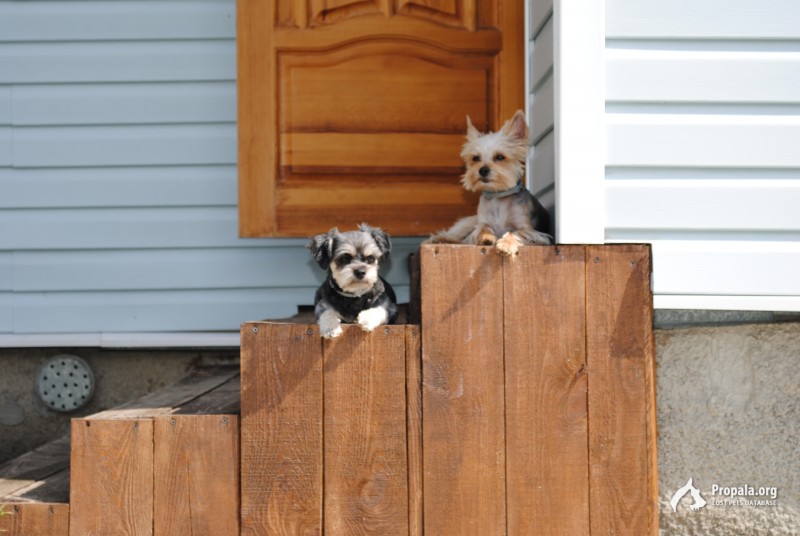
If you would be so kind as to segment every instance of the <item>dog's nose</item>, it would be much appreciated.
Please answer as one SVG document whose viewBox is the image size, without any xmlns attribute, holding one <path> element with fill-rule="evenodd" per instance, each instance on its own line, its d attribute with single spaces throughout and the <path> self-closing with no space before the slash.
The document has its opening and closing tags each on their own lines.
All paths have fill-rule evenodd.
<svg viewBox="0 0 800 536">
<path fill-rule="evenodd" d="M 366 274 L 365 270 L 357 269 L 353 272 L 355 276 L 355 277 L 360 280 L 364 278 Z"/>
<path fill-rule="evenodd" d="M 485 178 L 489 175 L 491 171 L 489 167 L 488 166 L 484 166 L 479 169 L 479 173 L 481 177 Z"/>
</svg>

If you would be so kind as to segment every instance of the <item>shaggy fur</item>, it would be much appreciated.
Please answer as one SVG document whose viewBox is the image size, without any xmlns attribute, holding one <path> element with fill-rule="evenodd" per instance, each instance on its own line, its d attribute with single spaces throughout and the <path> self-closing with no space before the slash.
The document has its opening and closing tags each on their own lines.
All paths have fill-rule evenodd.
<svg viewBox="0 0 800 536">
<path fill-rule="evenodd" d="M 528 129 L 523 112 L 520 110 L 496 132 L 481 134 L 467 117 L 467 139 L 461 153 L 466 169 L 461 181 L 465 189 L 482 193 L 477 214 L 457 221 L 450 229 L 433 234 L 429 240 L 434 243 L 446 243 L 494 245 L 499 254 L 516 255 L 519 245 L 532 244 L 550 244 L 549 217 L 546 211 L 538 201 L 522 184 L 528 147 Z"/>
</svg>

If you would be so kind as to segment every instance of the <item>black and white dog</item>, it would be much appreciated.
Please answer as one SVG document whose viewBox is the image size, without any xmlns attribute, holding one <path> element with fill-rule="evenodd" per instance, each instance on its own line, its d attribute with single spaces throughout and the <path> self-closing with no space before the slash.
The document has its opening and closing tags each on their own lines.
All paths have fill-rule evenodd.
<svg viewBox="0 0 800 536">
<path fill-rule="evenodd" d="M 380 325 L 393 323 L 397 316 L 396 296 L 392 288 L 378 273 L 380 262 L 388 258 L 391 248 L 390 236 L 380 229 L 362 223 L 356 231 L 341 232 L 336 228 L 311 238 L 307 246 L 318 265 L 327 271 L 327 279 L 318 289 L 315 296 L 315 316 L 320 329 L 321 336 L 327 339 L 334 339 L 342 334 L 341 322 L 356 323 L 365 331 L 371 331 Z"/>
</svg>

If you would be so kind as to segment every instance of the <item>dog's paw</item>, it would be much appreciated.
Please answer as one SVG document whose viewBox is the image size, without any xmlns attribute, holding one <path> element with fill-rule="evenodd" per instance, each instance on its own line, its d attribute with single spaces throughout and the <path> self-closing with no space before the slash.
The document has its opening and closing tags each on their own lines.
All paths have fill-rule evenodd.
<svg viewBox="0 0 800 536">
<path fill-rule="evenodd" d="M 321 336 L 326 339 L 334 339 L 342 335 L 343 331 L 341 325 L 341 321 L 339 317 L 329 309 L 321 315 L 318 322 Z"/>
<path fill-rule="evenodd" d="M 387 315 L 385 309 L 378 307 L 374 307 L 360 312 L 357 318 L 357 325 L 363 330 L 368 332 L 372 331 L 377 327 L 385 323 L 387 319 Z"/>
<path fill-rule="evenodd" d="M 512 257 L 518 254 L 519 248 L 521 244 L 519 238 L 511 232 L 506 233 L 496 242 L 495 247 L 499 254 Z"/>
<path fill-rule="evenodd" d="M 322 337 L 329 340 L 335 339 L 342 335 L 343 331 L 340 325 L 332 326 L 322 328 L 321 326 L 320 332 Z"/>
</svg>

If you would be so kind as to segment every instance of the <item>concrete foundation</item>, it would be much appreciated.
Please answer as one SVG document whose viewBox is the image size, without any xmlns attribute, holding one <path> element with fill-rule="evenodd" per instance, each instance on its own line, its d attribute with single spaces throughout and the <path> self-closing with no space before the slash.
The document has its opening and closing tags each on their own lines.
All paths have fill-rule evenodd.
<svg viewBox="0 0 800 536">
<path fill-rule="evenodd" d="M 657 356 L 658 446 L 662 536 L 695 536 L 796 535 L 800 533 L 800 372 L 800 324 L 792 323 L 656 330 Z M 766 496 L 728 496 L 712 493 L 715 485 L 721 488 L 752 488 L 756 495 L 760 488 L 775 488 L 775 505 L 729 505 L 732 500 L 771 501 L 772 489 L 765 489 Z M 689 507 L 694 501 L 689 493 L 680 501 L 675 513 L 669 503 L 674 493 L 690 479 L 708 505 L 694 511 Z"/>
</svg>

